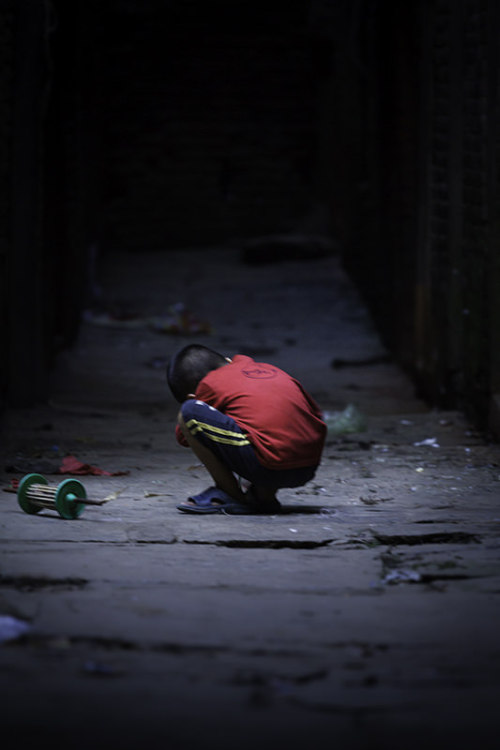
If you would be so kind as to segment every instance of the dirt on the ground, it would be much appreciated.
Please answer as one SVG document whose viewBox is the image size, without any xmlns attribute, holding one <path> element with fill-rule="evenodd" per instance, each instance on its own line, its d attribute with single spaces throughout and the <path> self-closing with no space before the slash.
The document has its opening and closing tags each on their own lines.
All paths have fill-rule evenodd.
<svg viewBox="0 0 500 750">
<path fill-rule="evenodd" d="M 303 747 L 319 741 L 351 748 L 421 748 L 433 741 L 445 747 L 496 747 L 498 701 L 500 697 L 500 464 L 498 444 L 474 429 L 459 412 L 436 412 L 415 396 L 415 388 L 382 344 L 364 304 L 333 253 L 266 263 L 246 263 L 237 247 L 105 256 L 101 261 L 93 305 L 86 310 L 77 346 L 59 356 L 48 404 L 8 411 L 2 419 L 0 520 L 0 703 L 5 737 L 12 730 L 19 741 L 50 741 L 60 746 L 157 747 Z M 173 431 L 178 407 L 166 389 L 165 362 L 175 349 L 191 341 L 203 342 L 229 356 L 241 352 L 286 369 L 302 382 L 323 409 L 330 433 L 316 478 L 305 487 L 279 492 L 283 512 L 272 516 L 194 516 L 178 512 L 176 505 L 211 482 L 189 451 L 176 444 Z M 20 509 L 13 489 L 19 479 L 35 471 L 53 487 L 72 476 L 81 480 L 90 501 L 76 520 L 64 520 L 51 508 L 32 515 Z M 72 474 L 61 473 L 69 456 L 75 458 Z"/>
</svg>

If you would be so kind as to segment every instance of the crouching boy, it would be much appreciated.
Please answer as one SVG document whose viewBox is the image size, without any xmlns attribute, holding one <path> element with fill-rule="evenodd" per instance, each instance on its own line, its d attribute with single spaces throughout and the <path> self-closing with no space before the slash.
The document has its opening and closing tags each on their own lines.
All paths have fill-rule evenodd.
<svg viewBox="0 0 500 750">
<path fill-rule="evenodd" d="M 176 428 L 176 436 L 181 445 L 189 447 L 211 475 L 213 485 L 199 494 L 192 496 L 177 506 L 179 510 L 191 513 L 278 513 L 281 507 L 276 495 L 278 489 L 302 486 L 312 479 L 319 465 L 327 430 L 318 406 L 298 381 L 274 365 L 258 362 L 245 355 L 236 355 L 230 359 L 203 345 L 193 344 L 184 347 L 171 358 L 167 367 L 167 380 L 172 394 L 181 405 Z M 245 493 L 238 478 L 244 478 L 250 485 Z"/>
</svg>

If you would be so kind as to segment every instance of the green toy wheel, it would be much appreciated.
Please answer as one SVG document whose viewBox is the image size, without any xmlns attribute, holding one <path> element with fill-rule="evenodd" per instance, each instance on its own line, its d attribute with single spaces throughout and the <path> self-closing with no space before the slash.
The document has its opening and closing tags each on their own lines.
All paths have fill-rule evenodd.
<svg viewBox="0 0 500 750">
<path fill-rule="evenodd" d="M 35 514 L 42 510 L 42 506 L 38 504 L 28 497 L 27 494 L 29 489 L 32 485 L 39 484 L 48 485 L 48 481 L 40 474 L 32 473 L 27 475 L 20 481 L 17 492 L 17 496 L 18 504 L 25 513 L 31 514 Z"/>
<path fill-rule="evenodd" d="M 81 501 L 86 499 L 86 492 L 84 486 L 79 480 L 73 479 L 66 479 L 58 486 L 55 498 L 55 506 L 59 514 L 62 518 L 70 520 L 78 517 L 84 511 L 85 503 Z"/>
</svg>

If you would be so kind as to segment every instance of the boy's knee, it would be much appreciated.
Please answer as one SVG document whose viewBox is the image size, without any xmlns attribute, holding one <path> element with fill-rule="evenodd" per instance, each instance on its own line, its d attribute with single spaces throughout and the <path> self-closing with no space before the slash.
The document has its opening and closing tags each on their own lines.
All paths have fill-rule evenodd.
<svg viewBox="0 0 500 750">
<path fill-rule="evenodd" d="M 188 424 L 191 420 L 199 418 L 200 414 L 200 407 L 206 407 L 206 404 L 198 400 L 190 399 L 183 403 L 178 413 L 177 422 L 184 435 L 190 432 L 189 431 Z"/>
<path fill-rule="evenodd" d="M 181 408 L 178 413 L 177 418 L 177 423 L 182 433 L 186 436 L 189 432 L 189 430 L 186 423 L 189 419 L 185 414 L 182 408 Z"/>
</svg>

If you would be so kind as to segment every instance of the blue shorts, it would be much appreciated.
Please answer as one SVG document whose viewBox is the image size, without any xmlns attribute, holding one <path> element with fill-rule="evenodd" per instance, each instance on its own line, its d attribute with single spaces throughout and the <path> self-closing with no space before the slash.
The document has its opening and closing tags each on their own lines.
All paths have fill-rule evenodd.
<svg viewBox="0 0 500 750">
<path fill-rule="evenodd" d="M 313 478 L 318 466 L 281 470 L 268 469 L 261 464 L 253 447 L 246 435 L 233 419 L 202 401 L 192 399 L 184 402 L 181 408 L 182 417 L 192 436 L 206 447 L 235 474 L 246 479 L 256 486 L 274 489 L 296 487 L 302 486 Z"/>
</svg>

